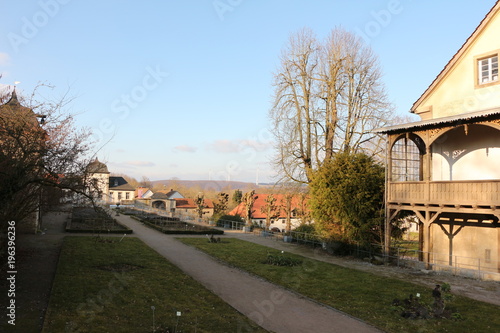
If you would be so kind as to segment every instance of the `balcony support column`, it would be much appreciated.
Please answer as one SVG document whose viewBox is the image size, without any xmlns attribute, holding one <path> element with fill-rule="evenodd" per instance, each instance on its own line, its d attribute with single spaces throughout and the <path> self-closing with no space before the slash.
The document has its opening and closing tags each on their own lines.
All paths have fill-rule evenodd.
<svg viewBox="0 0 500 333">
<path fill-rule="evenodd" d="M 429 210 L 425 212 L 424 233 L 424 251 L 425 255 L 424 255 L 426 266 L 427 269 L 431 269 L 431 252 L 432 248 L 431 243 L 431 226 L 430 219 L 431 219 Z"/>
<path fill-rule="evenodd" d="M 419 259 L 425 263 L 427 269 L 431 269 L 431 264 L 432 258 L 431 253 L 433 249 L 432 244 L 431 225 L 438 219 L 441 214 L 440 212 L 435 212 L 428 209 L 424 211 L 420 211 L 416 210 L 414 211 L 421 223 L 419 230 L 419 248 L 420 252 Z"/>
<path fill-rule="evenodd" d="M 430 201 L 430 191 L 431 171 L 431 151 L 430 146 L 426 146 L 426 153 L 424 157 L 424 163 L 425 165 L 423 169 L 424 172 L 423 177 L 424 175 L 424 180 L 426 183 L 424 196 L 427 203 Z"/>
</svg>

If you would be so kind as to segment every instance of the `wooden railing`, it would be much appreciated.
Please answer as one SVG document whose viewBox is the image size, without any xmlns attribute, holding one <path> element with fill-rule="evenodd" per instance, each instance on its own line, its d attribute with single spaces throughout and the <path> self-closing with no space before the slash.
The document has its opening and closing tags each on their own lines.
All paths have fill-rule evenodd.
<svg viewBox="0 0 500 333">
<path fill-rule="evenodd" d="M 489 206 L 500 206 L 500 180 L 479 180 L 477 181 L 457 181 L 403 182 L 389 182 L 388 187 L 388 199 L 389 203 L 435 204 L 440 205 L 466 205 Z"/>
</svg>

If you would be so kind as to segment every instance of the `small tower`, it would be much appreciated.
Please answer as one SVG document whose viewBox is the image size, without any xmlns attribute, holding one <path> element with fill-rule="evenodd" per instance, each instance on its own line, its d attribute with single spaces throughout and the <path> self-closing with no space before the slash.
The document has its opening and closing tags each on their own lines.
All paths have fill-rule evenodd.
<svg viewBox="0 0 500 333">
<path fill-rule="evenodd" d="M 0 106 L 0 139 L 2 143 L 2 158 L 1 162 L 2 174 L 2 189 L 11 191 L 9 195 L 11 199 L 1 203 L 2 207 L 1 213 L 7 215 L 9 219 L 18 219 L 17 231 L 21 233 L 35 233 L 40 227 L 41 222 L 40 215 L 40 197 L 34 193 L 40 193 L 41 187 L 35 181 L 23 186 L 30 177 L 35 177 L 39 171 L 39 166 L 42 161 L 39 153 L 47 138 L 45 132 L 38 122 L 36 114 L 30 108 L 20 105 L 15 88 L 14 88 L 8 101 Z M 20 168 L 24 168 L 22 172 L 18 172 Z"/>
<path fill-rule="evenodd" d="M 109 175 L 110 173 L 106 165 L 98 160 L 97 156 L 93 161 L 88 164 L 86 171 L 89 178 L 95 182 L 95 189 L 92 190 L 97 190 L 100 195 L 99 199 L 106 202 L 109 194 Z"/>
</svg>

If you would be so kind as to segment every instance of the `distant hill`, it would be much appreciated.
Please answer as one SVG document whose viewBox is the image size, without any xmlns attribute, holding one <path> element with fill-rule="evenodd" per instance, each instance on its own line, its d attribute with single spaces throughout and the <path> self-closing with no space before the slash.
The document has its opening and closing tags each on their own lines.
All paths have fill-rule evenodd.
<svg viewBox="0 0 500 333">
<path fill-rule="evenodd" d="M 254 189 L 256 190 L 260 188 L 271 186 L 270 184 L 262 184 L 256 185 L 255 183 L 234 181 L 214 180 L 173 180 L 160 180 L 152 181 L 153 185 L 164 185 L 169 189 L 174 189 L 179 186 L 187 187 L 189 188 L 194 187 L 198 187 L 204 190 L 212 190 L 216 191 L 229 190 L 227 189 L 233 190 L 237 189 L 244 190 L 250 190 Z"/>
</svg>

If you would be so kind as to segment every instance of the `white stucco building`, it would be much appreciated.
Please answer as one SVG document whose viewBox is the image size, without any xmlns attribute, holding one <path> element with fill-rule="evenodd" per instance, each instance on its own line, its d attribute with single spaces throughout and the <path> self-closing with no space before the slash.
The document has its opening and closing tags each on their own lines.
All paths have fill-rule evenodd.
<svg viewBox="0 0 500 333">
<path fill-rule="evenodd" d="M 89 178 L 93 182 L 98 194 L 99 198 L 98 198 L 101 203 L 112 204 L 130 204 L 134 202 L 135 192 L 135 188 L 128 184 L 126 180 L 122 177 L 111 176 L 107 166 L 96 158 L 96 159 L 89 164 L 87 168 L 87 173 Z"/>
<path fill-rule="evenodd" d="M 421 259 L 431 268 L 449 270 L 475 270 L 481 272 L 481 277 L 492 276 L 499 279 L 500 267 L 500 83 L 498 73 L 498 60 L 500 53 L 500 1 L 498 1 L 477 28 L 411 108 L 411 112 L 421 117 L 421 121 L 386 128 L 379 131 L 388 135 L 387 224 L 402 211 L 410 211 L 418 216 L 419 224 Z M 385 238 L 388 245 L 389 232 Z"/>
</svg>

